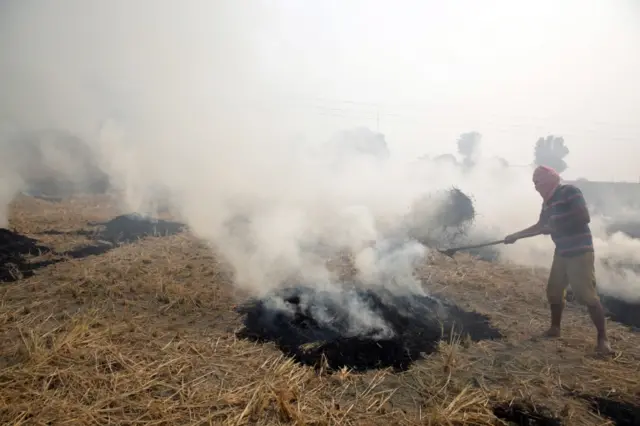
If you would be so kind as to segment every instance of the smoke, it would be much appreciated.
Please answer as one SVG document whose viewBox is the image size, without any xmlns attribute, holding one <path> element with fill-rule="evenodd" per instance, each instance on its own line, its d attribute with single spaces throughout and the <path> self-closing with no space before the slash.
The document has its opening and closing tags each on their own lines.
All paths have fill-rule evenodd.
<svg viewBox="0 0 640 426">
<path fill-rule="evenodd" d="M 293 280 L 331 289 L 336 280 L 326 265 L 326 254 L 346 249 L 354 253 L 360 286 L 386 285 L 401 291 L 420 292 L 421 288 L 412 270 L 427 250 L 400 233 L 389 239 L 389 231 L 401 223 L 415 201 L 424 195 L 456 186 L 473 197 L 478 215 L 471 233 L 478 237 L 505 234 L 532 224 L 537 218 L 540 202 L 532 187 L 529 169 L 508 168 L 473 156 L 473 168 L 464 172 L 455 164 L 426 160 L 409 165 L 393 157 L 393 148 L 380 133 L 358 130 L 335 135 L 315 134 L 298 112 L 271 107 L 264 99 L 276 99 L 285 89 L 267 49 L 275 39 L 277 21 L 262 3 L 193 1 L 183 5 L 170 1 L 46 2 L 23 0 L 0 4 L 0 76 L 4 94 L 0 98 L 1 142 L 0 225 L 6 225 L 6 205 L 32 178 L 32 170 L 48 168 L 84 183 L 88 177 L 74 169 L 78 162 L 59 154 L 72 148 L 41 149 L 41 165 L 24 168 L 22 137 L 52 128 L 84 143 L 96 169 L 107 174 L 110 186 L 120 194 L 123 210 L 153 215 L 162 197 L 197 236 L 209 242 L 233 265 L 237 286 L 259 295 Z M 524 264 L 548 263 L 552 247 L 548 239 L 539 238 L 501 249 L 504 259 Z M 599 253 L 620 254 L 612 245 L 632 247 L 632 241 L 598 234 Z"/>
<path fill-rule="evenodd" d="M 467 167 L 472 167 L 478 159 L 480 154 L 481 135 L 477 132 L 469 132 L 461 135 L 457 142 L 458 153 L 462 156 L 463 160 L 463 164 Z"/>
<path fill-rule="evenodd" d="M 5 125 L 0 125 L 0 153 L 2 153 L 0 156 L 0 228 L 6 228 L 8 225 L 8 214 L 7 207 L 16 194 L 20 191 L 24 184 L 20 176 L 12 171 L 10 157 L 4 153 L 11 152 L 12 147 L 7 145 L 7 140 L 13 136 L 13 134 L 9 126 Z"/>
</svg>

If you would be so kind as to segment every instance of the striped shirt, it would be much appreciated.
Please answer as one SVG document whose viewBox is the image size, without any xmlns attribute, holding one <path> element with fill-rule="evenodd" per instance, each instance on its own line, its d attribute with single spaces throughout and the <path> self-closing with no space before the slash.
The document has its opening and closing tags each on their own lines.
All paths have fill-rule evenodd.
<svg viewBox="0 0 640 426">
<path fill-rule="evenodd" d="M 594 251 L 592 234 L 588 224 L 575 223 L 572 214 L 572 210 L 577 207 L 582 207 L 586 208 L 586 202 L 580 189 L 572 185 L 560 185 L 550 199 L 543 203 L 540 215 L 540 223 L 543 225 L 550 225 L 551 229 L 551 237 L 556 247 L 556 254 L 565 257 L 571 257 Z"/>
</svg>

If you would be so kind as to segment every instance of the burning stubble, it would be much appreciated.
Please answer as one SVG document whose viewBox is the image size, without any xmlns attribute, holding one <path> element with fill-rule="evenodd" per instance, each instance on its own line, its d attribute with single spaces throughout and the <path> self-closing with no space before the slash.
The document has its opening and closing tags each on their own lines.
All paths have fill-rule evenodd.
<svg viewBox="0 0 640 426">
<path fill-rule="evenodd" d="M 261 341 L 274 341 L 282 351 L 300 362 L 317 367 L 327 364 L 330 369 L 349 368 L 362 371 L 369 369 L 392 367 L 397 370 L 406 370 L 414 361 L 438 349 L 438 341 L 461 335 L 472 340 L 493 339 L 500 338 L 501 334 L 489 324 L 487 317 L 473 312 L 466 312 L 453 304 L 435 297 L 411 294 L 397 295 L 381 287 L 375 290 L 359 288 L 344 282 L 339 292 L 317 290 L 316 286 L 299 286 L 270 293 L 261 299 L 247 302 L 238 308 L 238 312 L 245 316 L 244 326 L 238 333 L 240 337 Z"/>
<path fill-rule="evenodd" d="M 271 71 L 272 60 L 263 48 L 278 20 L 260 5 L 247 6 L 196 1 L 191 7 L 176 10 L 170 2 L 136 2 L 135 7 L 118 1 L 92 4 L 71 0 L 56 6 L 27 1 L 2 3 L 0 33 L 0 65 L 6 90 L 0 101 L 2 123 L 1 165 L 21 163 L 19 140 L 24 135 L 54 129 L 90 148 L 82 151 L 69 142 L 61 152 L 72 150 L 96 157 L 88 163 L 106 175 L 111 189 L 119 194 L 123 210 L 153 215 L 160 193 L 194 234 L 214 245 L 236 271 L 236 286 L 260 296 L 293 279 L 323 285 L 333 279 L 325 264 L 326 255 L 348 249 L 354 253 L 362 287 L 392 286 L 399 291 L 418 293 L 409 266 L 423 253 L 407 236 L 406 216 L 418 199 L 456 186 L 473 199 L 477 217 L 460 240 L 503 236 L 536 220 L 540 203 L 532 187 L 529 168 L 510 168 L 478 156 L 486 139 L 473 132 L 462 136 L 458 149 L 467 161 L 444 163 L 431 158 L 408 164 L 394 157 L 395 147 L 381 133 L 360 129 L 332 135 L 335 129 L 312 129 L 300 112 L 266 106 L 264 99 L 274 100 L 282 94 L 282 86 Z M 503 260 L 548 266 L 552 245 L 542 238 L 499 249 Z M 79 173 L 74 158 L 40 146 L 42 164 L 25 169 L 53 170 L 44 180 L 61 173 L 87 184 L 93 175 Z M 29 171 L 5 172 L 9 169 L 1 166 L 0 223 L 6 225 L 5 205 L 33 179 Z M 634 241 L 599 233 L 598 253 L 619 256 L 611 247 L 638 254 Z M 637 276 L 634 272 L 601 280 L 604 291 L 624 288 L 624 298 L 637 294 Z M 432 199 L 421 220 L 431 232 L 439 202 Z M 380 257 L 386 245 L 399 247 L 392 255 Z M 228 224 L 240 218 L 245 221 L 240 232 Z M 438 237 L 428 245 L 454 242 Z M 366 247 L 374 239 L 380 251 Z"/>
</svg>

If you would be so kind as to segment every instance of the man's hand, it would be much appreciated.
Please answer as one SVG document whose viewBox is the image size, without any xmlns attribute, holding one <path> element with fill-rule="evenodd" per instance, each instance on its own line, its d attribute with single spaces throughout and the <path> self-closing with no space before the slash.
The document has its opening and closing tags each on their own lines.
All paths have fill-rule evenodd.
<svg viewBox="0 0 640 426">
<path fill-rule="evenodd" d="M 504 243 L 507 244 L 512 244 L 516 242 L 520 237 L 518 233 L 514 233 L 514 234 L 507 235 L 504 239 Z"/>
</svg>

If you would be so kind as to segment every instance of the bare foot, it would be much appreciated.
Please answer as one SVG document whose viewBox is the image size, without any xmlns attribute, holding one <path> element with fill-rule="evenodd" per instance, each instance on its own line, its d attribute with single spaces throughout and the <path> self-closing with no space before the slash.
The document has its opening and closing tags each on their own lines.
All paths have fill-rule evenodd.
<svg viewBox="0 0 640 426">
<path fill-rule="evenodd" d="M 608 340 L 599 340 L 596 347 L 596 352 L 600 355 L 610 355 L 614 354 L 614 353 Z"/>
<path fill-rule="evenodd" d="M 561 336 L 561 331 L 559 327 L 553 327 L 553 326 L 549 328 L 543 335 L 544 338 L 557 338 Z"/>
</svg>

